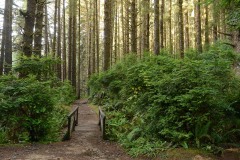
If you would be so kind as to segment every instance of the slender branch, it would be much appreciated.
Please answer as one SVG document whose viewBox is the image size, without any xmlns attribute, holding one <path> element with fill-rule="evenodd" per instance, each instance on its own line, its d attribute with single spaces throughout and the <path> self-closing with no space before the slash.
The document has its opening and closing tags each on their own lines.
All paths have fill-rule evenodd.
<svg viewBox="0 0 240 160">
<path fill-rule="evenodd" d="M 225 33 L 220 31 L 217 32 L 220 34 L 222 34 L 227 36 L 232 37 L 233 35 L 229 33 Z"/>
<path fill-rule="evenodd" d="M 237 46 L 233 44 L 228 42 L 224 42 L 224 44 L 231 46 L 234 48 Z"/>
</svg>

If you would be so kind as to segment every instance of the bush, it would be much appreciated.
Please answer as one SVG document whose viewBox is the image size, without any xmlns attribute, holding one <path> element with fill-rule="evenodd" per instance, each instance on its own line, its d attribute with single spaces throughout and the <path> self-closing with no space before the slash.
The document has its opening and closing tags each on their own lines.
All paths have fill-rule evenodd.
<svg viewBox="0 0 240 160">
<path fill-rule="evenodd" d="M 180 59 L 175 59 L 169 56 L 146 56 L 140 60 L 135 59 L 133 63 L 121 62 L 108 71 L 92 77 L 89 83 L 91 90 L 91 98 L 97 103 L 104 104 L 108 117 L 108 135 L 110 139 L 121 141 L 128 148 L 132 150 L 146 143 L 154 148 L 153 144 L 157 141 L 164 146 L 193 146 L 202 147 L 210 145 L 219 145 L 222 143 L 239 142 L 240 138 L 239 133 L 240 129 L 239 120 L 239 111 L 240 81 L 233 71 L 232 66 L 239 60 L 238 56 L 225 46 L 221 45 L 217 46 L 213 46 L 209 52 L 200 55 L 188 54 L 184 60 Z M 104 99 L 100 101 L 99 94 Z M 132 61 L 132 57 L 126 61 Z M 138 139 L 143 137 L 145 140 Z M 166 141 L 168 145 L 164 143 Z"/>
<path fill-rule="evenodd" d="M 52 64 L 46 63 L 42 63 L 45 61 L 43 57 L 41 60 L 34 57 L 29 58 L 31 59 L 24 59 L 29 63 L 27 64 L 31 66 L 26 67 L 27 66 L 25 62 L 18 65 L 15 71 L 22 67 L 30 69 L 33 68 L 34 71 L 24 71 L 25 77 L 19 79 L 16 75 L 1 76 L 0 79 L 0 127 L 5 128 L 4 132 L 0 132 L 6 134 L 9 140 L 16 142 L 25 141 L 48 141 L 57 140 L 57 135 L 63 124 L 65 120 L 68 110 L 62 106 L 68 104 L 74 100 L 74 95 L 72 87 L 67 82 L 63 83 L 59 81 L 52 75 L 48 74 L 48 78 L 43 76 L 45 72 L 45 70 L 36 71 L 36 68 L 30 65 L 31 64 L 37 65 L 36 61 L 41 61 L 42 68 L 44 68 L 44 64 L 48 66 Z M 33 63 L 31 61 L 31 60 L 35 62 Z"/>
</svg>

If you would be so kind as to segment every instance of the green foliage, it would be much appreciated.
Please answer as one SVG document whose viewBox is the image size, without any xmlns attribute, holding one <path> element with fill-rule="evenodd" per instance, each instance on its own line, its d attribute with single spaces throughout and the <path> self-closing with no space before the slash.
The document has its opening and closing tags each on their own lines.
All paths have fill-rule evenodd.
<svg viewBox="0 0 240 160">
<path fill-rule="evenodd" d="M 3 128 L 1 128 L 0 131 L 0 144 L 3 144 L 8 142 L 7 135 L 7 133 L 5 129 Z"/>
<path fill-rule="evenodd" d="M 54 75 L 55 73 L 53 69 L 54 65 L 55 65 L 58 63 L 60 63 L 60 61 L 51 57 L 48 57 L 40 58 L 36 56 L 29 57 L 23 56 L 18 59 L 19 63 L 15 66 L 13 70 L 25 76 L 30 75 L 34 75 L 40 80 L 48 80 L 51 78 L 56 78 Z"/>
<path fill-rule="evenodd" d="M 55 78 L 53 74 L 49 74 L 51 71 L 50 67 L 45 70 L 45 66 L 52 66 L 53 64 L 49 58 L 40 58 L 32 57 L 28 59 L 24 58 L 21 62 L 14 70 L 17 71 L 24 72 L 25 78 L 18 78 L 17 76 L 13 75 L 4 76 L 0 77 L 0 127 L 6 129 L 0 135 L 3 133 L 7 135 L 7 139 L 15 142 L 26 141 L 48 141 L 57 140 L 57 135 L 65 120 L 68 110 L 61 106 L 68 104 L 74 100 L 73 90 L 69 83 L 62 83 Z M 4 140 L 0 137 L 0 142 Z M 44 76 L 47 72 L 48 76 Z"/>
<path fill-rule="evenodd" d="M 240 13 L 240 1 L 238 0 L 221 0 L 220 3 L 222 8 L 225 9 L 226 9 L 227 13 L 226 21 L 228 25 L 235 29 L 240 29 L 240 17 L 239 19 Z"/>
<path fill-rule="evenodd" d="M 104 108 L 107 113 L 107 130 L 109 139 L 120 141 L 125 147 L 129 149 L 132 155 L 139 154 L 145 154 L 158 149 L 162 149 L 175 146 L 182 146 L 186 148 L 190 146 L 203 147 L 207 145 L 217 145 L 221 143 L 233 142 L 239 142 L 240 137 L 238 131 L 240 128 L 239 123 L 239 108 L 238 101 L 240 97 L 240 80 L 234 72 L 232 66 L 240 59 L 235 53 L 226 46 L 217 44 L 210 49 L 207 53 L 200 54 L 189 53 L 184 60 L 180 59 L 175 59 L 169 56 L 159 56 L 145 55 L 143 59 L 139 60 L 131 56 L 116 65 L 110 70 L 99 75 L 94 75 L 89 82 L 89 86 L 91 91 L 91 98 L 94 102 L 104 106 Z M 231 136 L 227 138 L 226 133 L 230 132 Z M 140 148 L 147 145 L 150 148 Z"/>
</svg>

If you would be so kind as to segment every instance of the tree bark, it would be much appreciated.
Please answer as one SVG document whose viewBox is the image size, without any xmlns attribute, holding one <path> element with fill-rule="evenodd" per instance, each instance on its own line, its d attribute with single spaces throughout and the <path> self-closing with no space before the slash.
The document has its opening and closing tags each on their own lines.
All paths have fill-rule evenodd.
<svg viewBox="0 0 240 160">
<path fill-rule="evenodd" d="M 6 21 L 5 25 L 6 25 L 5 31 L 6 35 L 5 44 L 5 61 L 6 65 L 5 66 L 5 71 L 7 75 L 11 70 L 12 66 L 12 23 L 13 15 L 12 17 L 13 4 L 13 0 L 7 0 L 7 5 L 5 9 L 6 11 L 5 10 L 6 15 L 6 19 L 5 19 Z M 4 17 L 5 18 L 5 14 Z"/>
<path fill-rule="evenodd" d="M 1 50 L 0 67 L 0 75 L 4 74 L 3 73 L 3 69 L 6 74 L 7 74 L 11 71 L 12 65 L 12 12 L 13 0 L 7 0 L 5 1 L 4 18 L 3 26 L 2 39 Z M 4 64 L 5 61 L 5 66 Z"/>
<path fill-rule="evenodd" d="M 79 0 L 78 7 L 78 53 L 77 57 L 78 61 L 77 68 L 77 97 L 80 98 L 81 94 L 81 3 Z"/>
<path fill-rule="evenodd" d="M 150 8 L 150 0 L 144 0 L 144 6 L 146 7 L 143 14 L 143 38 L 142 36 L 143 40 L 143 52 L 148 52 L 150 51 L 149 46 L 149 42 L 150 30 L 149 32 L 150 26 L 150 17 L 149 13 L 150 11 L 149 12 Z"/>
<path fill-rule="evenodd" d="M 77 48 L 76 43 L 76 26 L 77 28 L 76 21 L 76 15 L 77 3 L 75 2 L 78 2 L 74 0 L 73 3 L 72 13 L 73 17 L 72 26 L 73 26 L 72 33 L 72 57 L 73 55 L 72 60 L 72 84 L 75 89 L 76 89 L 76 46 Z"/>
<path fill-rule="evenodd" d="M 185 14 L 185 48 L 188 49 L 190 48 L 190 42 L 189 27 L 189 22 L 188 18 L 189 20 L 188 11 L 186 11 Z"/>
<path fill-rule="evenodd" d="M 164 47 L 164 12 L 165 4 L 165 0 L 162 0 L 161 3 L 161 13 L 160 28 L 160 36 L 161 38 L 160 43 L 160 48 L 163 49 Z"/>
<path fill-rule="evenodd" d="M 111 23 L 111 6 L 112 8 L 111 3 L 112 5 L 111 0 L 105 0 L 104 9 L 104 57 L 103 70 L 105 71 L 109 69 L 110 67 L 110 62 L 111 46 L 112 48 L 111 43 L 111 33 L 110 31 L 112 26 Z"/>
<path fill-rule="evenodd" d="M 180 57 L 183 58 L 184 58 L 184 36 L 183 21 L 183 11 L 182 7 L 183 3 L 183 0 L 178 0 L 179 14 L 179 43 Z"/>
<path fill-rule="evenodd" d="M 94 74 L 96 71 L 96 24 L 95 26 L 96 22 L 96 9 L 95 2 L 91 2 L 94 4 L 92 4 L 93 8 L 92 21 L 92 36 L 91 34 L 92 38 L 92 45 L 91 49 L 92 57 L 92 69 L 91 73 Z M 95 1 L 97 0 L 93 0 Z"/>
<path fill-rule="evenodd" d="M 57 33 L 58 31 L 57 38 L 57 57 L 60 61 L 61 59 L 62 46 L 61 43 L 61 34 L 62 30 L 61 23 L 61 0 L 58 0 L 58 11 L 57 15 L 58 14 L 57 18 L 58 20 L 57 19 L 58 24 L 58 28 Z M 57 64 L 57 77 L 60 79 L 62 79 L 62 67 L 61 62 Z"/>
<path fill-rule="evenodd" d="M 4 65 L 3 67 L 4 64 L 5 54 L 4 50 L 5 52 L 5 44 L 4 46 L 5 42 L 5 38 L 6 40 L 5 35 L 5 30 L 3 27 L 2 34 L 1 49 L 0 65 L 0 76 L 3 75 Z M 5 24 L 4 21 L 3 24 Z"/>
<path fill-rule="evenodd" d="M 53 57 L 57 56 L 56 55 L 56 47 L 57 33 L 57 20 L 58 6 L 58 0 L 55 0 L 55 4 L 54 15 L 54 29 L 53 33 L 54 31 L 53 36 L 53 40 L 52 49 Z"/>
<path fill-rule="evenodd" d="M 234 50 L 238 53 L 240 53 L 240 29 L 235 29 L 237 30 L 234 30 L 232 34 L 233 34 L 233 38 Z"/>
<path fill-rule="evenodd" d="M 172 33 L 172 0 L 169 0 L 170 9 L 169 10 L 169 49 L 171 54 L 173 54 L 173 48 Z"/>
<path fill-rule="evenodd" d="M 129 7 L 130 5 L 129 0 L 125 0 L 125 49 L 124 54 L 125 54 L 129 53 L 130 49 L 129 51 L 129 38 L 130 40 L 129 33 Z"/>
<path fill-rule="evenodd" d="M 195 6 L 196 10 L 195 8 L 196 16 L 196 20 L 195 24 L 196 28 L 195 26 L 196 30 L 196 43 L 197 51 L 200 53 L 202 53 L 202 41 L 201 26 L 201 11 L 200 4 L 200 0 L 197 0 Z"/>
<path fill-rule="evenodd" d="M 34 51 L 35 55 L 41 56 L 42 44 L 42 38 L 43 26 L 43 22 L 44 14 L 43 16 L 44 11 L 44 7 L 46 3 L 46 0 L 40 0 L 37 2 L 37 6 L 36 10 L 37 8 L 36 19 L 35 29 L 34 38 Z"/>
<path fill-rule="evenodd" d="M 97 60 L 96 66 L 97 64 L 96 69 L 97 73 L 99 73 L 99 62 L 100 64 L 99 59 L 100 54 L 99 39 L 99 14 L 100 6 L 98 6 L 98 2 L 99 4 L 100 2 L 99 0 L 95 0 L 95 6 L 96 12 L 95 17 L 96 21 L 95 26 L 96 24 L 96 54 L 97 58 L 96 62 Z"/>
<path fill-rule="evenodd" d="M 131 5 L 131 52 L 137 54 L 137 15 L 136 4 L 136 0 L 132 0 Z"/>
<path fill-rule="evenodd" d="M 159 32 L 160 34 L 159 27 L 160 29 L 159 22 L 159 0 L 154 0 L 154 53 L 155 55 L 159 55 L 160 51 L 160 39 Z"/>
<path fill-rule="evenodd" d="M 208 50 L 209 48 L 210 43 L 209 36 L 209 11 L 207 3 L 205 6 L 205 49 Z"/>
<path fill-rule="evenodd" d="M 66 52 L 67 48 L 66 41 L 66 24 L 65 26 L 66 21 L 65 4 L 65 0 L 63 0 L 63 8 L 62 12 L 63 18 L 63 25 L 62 23 L 63 31 L 63 39 L 62 46 L 63 44 L 62 48 L 62 52 L 63 68 L 63 74 L 62 72 L 63 76 L 63 80 L 66 80 L 67 78 L 67 61 Z"/>
<path fill-rule="evenodd" d="M 44 21 L 45 25 L 44 23 L 44 39 L 45 43 L 44 52 L 45 56 L 47 56 L 50 50 L 49 38 L 48 31 L 48 25 L 49 21 L 48 23 L 48 17 L 47 4 L 45 4 L 44 11 L 45 12 Z"/>
<path fill-rule="evenodd" d="M 25 20 L 24 30 L 23 39 L 23 54 L 29 57 L 32 55 L 33 39 L 33 33 L 35 18 L 36 5 L 36 1 L 28 0 L 27 1 L 27 12 L 25 13 L 23 13 Z"/>
<path fill-rule="evenodd" d="M 214 1 L 213 2 L 213 13 L 212 11 L 213 15 L 213 27 L 212 25 L 213 29 L 213 39 L 215 43 L 218 39 L 218 28 L 217 24 L 218 20 L 217 21 L 218 17 L 217 4 L 216 3 L 218 2 Z"/>
<path fill-rule="evenodd" d="M 73 14 L 72 16 L 73 12 L 72 14 L 73 7 L 72 0 L 69 0 L 69 18 L 68 22 L 69 20 L 68 25 L 68 80 L 71 81 L 72 81 L 72 57 L 73 59 L 72 52 L 72 24 Z"/>
</svg>

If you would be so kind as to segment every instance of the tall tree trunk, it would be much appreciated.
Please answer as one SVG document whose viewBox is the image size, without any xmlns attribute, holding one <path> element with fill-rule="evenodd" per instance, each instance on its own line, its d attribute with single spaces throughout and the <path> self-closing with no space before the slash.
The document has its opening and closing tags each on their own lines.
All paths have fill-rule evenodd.
<svg viewBox="0 0 240 160">
<path fill-rule="evenodd" d="M 131 5 L 131 51 L 132 53 L 136 53 L 137 55 L 137 15 L 136 4 L 136 0 L 132 0 Z"/>
<path fill-rule="evenodd" d="M 188 16 L 189 13 L 187 9 L 185 12 L 185 48 L 188 49 L 190 48 L 190 42 L 189 27 L 189 14 Z M 189 1 L 188 0 L 185 2 L 189 3 Z"/>
<path fill-rule="evenodd" d="M 1 47 L 1 51 L 0 64 L 0 76 L 3 75 L 4 65 L 3 67 L 4 64 L 5 54 L 4 50 L 5 52 L 5 41 L 6 37 L 5 36 L 5 29 L 3 28 L 2 33 Z M 5 25 L 4 21 L 3 23 L 3 26 Z"/>
<path fill-rule="evenodd" d="M 76 21 L 76 17 L 77 1 L 74 0 L 73 3 L 73 9 L 72 7 L 73 11 L 72 9 L 73 14 L 72 12 L 73 17 L 72 22 L 72 36 L 71 34 L 72 38 L 72 84 L 75 89 L 76 89 L 76 46 L 77 48 L 76 43 L 76 27 L 77 29 Z"/>
<path fill-rule="evenodd" d="M 45 43 L 44 52 L 45 56 L 47 56 L 50 50 L 49 38 L 48 33 L 48 17 L 47 4 L 43 5 L 45 6 L 44 9 L 45 14 L 44 19 L 44 39 Z"/>
<path fill-rule="evenodd" d="M 34 40 L 34 51 L 35 55 L 41 56 L 42 44 L 42 38 L 43 26 L 43 22 L 44 14 L 43 16 L 44 11 L 44 7 L 46 3 L 46 0 L 40 0 L 37 2 L 37 6 L 36 21 L 35 27 Z"/>
<path fill-rule="evenodd" d="M 130 5 L 129 0 L 125 0 L 125 49 L 124 54 L 125 54 L 129 53 L 130 49 L 129 51 L 129 38 L 130 40 L 129 35 L 129 7 Z"/>
<path fill-rule="evenodd" d="M 62 9 L 63 20 L 62 24 L 63 28 L 63 39 L 62 46 L 63 44 L 62 50 L 63 70 L 63 74 L 62 72 L 63 76 L 63 80 L 66 80 L 67 78 L 67 61 L 66 52 L 67 48 L 66 41 L 66 27 L 65 22 L 66 24 L 66 18 L 65 13 L 66 15 L 65 8 L 65 0 L 63 0 L 63 11 Z"/>
<path fill-rule="evenodd" d="M 160 39 L 159 32 L 160 34 L 159 27 L 160 29 L 159 22 L 159 0 L 154 0 L 154 53 L 155 55 L 159 55 L 160 51 Z"/>
<path fill-rule="evenodd" d="M 6 62 L 5 71 L 7 75 L 11 70 L 12 66 L 12 12 L 13 4 L 13 0 L 8 0 L 7 3 L 5 10 L 6 15 L 6 19 L 5 19 L 5 15 L 4 14 L 4 19 L 6 20 L 5 26 L 6 25 L 5 31 L 6 35 L 5 44 L 5 64 Z"/>
<path fill-rule="evenodd" d="M 164 12 L 165 4 L 165 0 L 162 0 L 161 3 L 161 13 L 160 28 L 160 36 L 161 38 L 160 43 L 160 48 L 163 49 L 164 47 Z"/>
<path fill-rule="evenodd" d="M 150 9 L 150 0 L 144 0 L 144 6 L 146 7 L 144 12 L 143 15 L 144 15 L 143 20 L 143 38 L 142 36 L 143 40 L 143 51 L 146 52 L 150 51 L 149 47 L 149 43 L 150 31 L 149 32 L 150 26 L 150 13 L 149 15 Z"/>
<path fill-rule="evenodd" d="M 99 55 L 100 57 L 99 53 L 100 55 L 99 39 L 99 13 L 100 7 L 99 5 L 98 7 L 98 3 L 100 3 L 100 0 L 95 0 L 95 5 L 96 11 L 95 15 L 96 23 L 95 22 L 96 30 L 96 51 L 97 61 L 96 65 L 97 63 L 96 70 L 98 74 L 99 72 Z M 99 9 L 97 8 L 99 7 Z"/>
<path fill-rule="evenodd" d="M 11 71 L 12 63 L 12 12 L 13 0 L 6 0 L 5 3 L 4 15 L 3 30 L 2 39 L 1 50 L 0 67 L 0 75 L 4 74 L 3 73 L 3 69 L 6 74 L 7 74 Z M 5 61 L 5 66 L 4 63 L 4 59 Z"/>
<path fill-rule="evenodd" d="M 32 55 L 33 39 L 33 33 L 35 18 L 36 5 L 36 1 L 28 0 L 27 1 L 27 9 L 26 13 L 22 13 L 25 19 L 24 31 L 23 38 L 23 54 L 29 57 Z"/>
<path fill-rule="evenodd" d="M 91 2 L 94 4 L 92 4 L 93 8 L 92 21 L 92 36 L 91 34 L 92 38 L 92 46 L 91 50 L 92 58 L 92 66 L 91 64 L 92 68 L 92 72 L 90 73 L 94 74 L 96 71 L 96 24 L 95 26 L 96 22 L 96 13 L 95 2 Z M 95 1 L 97 0 L 93 0 Z"/>
<path fill-rule="evenodd" d="M 57 19 L 58 23 L 58 28 L 57 33 L 58 31 L 57 38 L 57 57 L 60 61 L 61 59 L 61 53 L 62 49 L 61 40 L 61 34 L 62 30 L 61 23 L 61 0 L 58 0 L 58 17 L 57 15 L 58 19 L 57 17 L 58 21 Z M 57 77 L 60 79 L 62 79 L 62 73 L 61 69 L 62 71 L 61 63 L 58 63 L 57 66 Z"/>
<path fill-rule="evenodd" d="M 90 1 L 89 4 L 89 8 L 90 8 L 87 13 L 88 15 L 89 22 L 88 23 L 88 55 L 89 59 L 88 68 L 88 78 L 90 78 L 90 75 L 91 77 L 93 71 L 92 68 L 92 64 L 93 56 L 92 51 L 93 45 L 92 40 L 93 36 L 92 38 L 93 32 L 92 34 L 93 30 L 93 25 L 92 20 L 93 22 L 92 8 L 91 10 L 92 6 L 92 1 Z"/>
<path fill-rule="evenodd" d="M 196 15 L 196 20 L 195 24 L 196 28 L 195 26 L 196 30 L 196 43 L 197 51 L 200 53 L 202 53 L 202 41 L 201 26 L 201 11 L 200 4 L 200 0 L 197 0 L 195 5 L 196 11 L 195 9 Z"/>
<path fill-rule="evenodd" d="M 205 7 L 205 49 L 208 50 L 209 48 L 210 41 L 209 38 L 209 13 L 208 4 L 206 4 Z"/>
<path fill-rule="evenodd" d="M 68 22 L 69 20 L 68 25 L 69 25 L 68 28 L 68 80 L 71 81 L 72 81 L 72 57 L 73 59 L 72 52 L 72 24 L 73 14 L 72 12 L 73 8 L 73 4 L 72 0 L 69 0 L 69 18 Z"/>
<path fill-rule="evenodd" d="M 218 15 L 217 6 L 217 2 L 215 1 L 213 1 L 213 13 L 212 11 L 213 15 L 213 39 L 215 43 L 218 39 L 218 25 L 217 27 L 218 21 Z"/>
<path fill-rule="evenodd" d="M 77 59 L 78 57 L 77 72 L 77 97 L 80 98 L 81 94 L 81 4 L 80 0 L 79 0 L 78 5 L 78 52 Z"/>
<path fill-rule="evenodd" d="M 169 10 L 169 49 L 171 54 L 173 54 L 173 48 L 172 33 L 172 0 L 169 0 L 170 9 Z"/>
<path fill-rule="evenodd" d="M 116 0 L 111 0 L 111 14 L 110 12 L 111 18 L 111 24 L 112 26 L 110 32 L 111 32 L 110 34 L 111 38 L 110 43 L 111 48 L 110 49 L 110 67 L 113 63 L 113 49 L 114 35 L 114 30 L 115 22 L 114 24 L 115 20 L 115 12 L 114 12 L 116 8 L 116 3 L 115 5 Z"/>
<path fill-rule="evenodd" d="M 123 54 L 126 53 L 126 49 L 125 34 L 125 23 L 124 18 L 125 20 L 124 15 L 124 0 L 121 0 L 121 18 L 122 32 L 122 50 Z"/>
<path fill-rule="evenodd" d="M 117 1 L 115 1 L 115 9 L 114 13 L 115 11 L 114 15 L 115 13 L 114 18 L 115 16 L 114 21 L 115 19 L 114 24 L 114 63 L 116 63 L 118 58 L 118 10 Z"/>
<path fill-rule="evenodd" d="M 141 23 L 137 26 L 139 26 L 139 30 L 138 37 L 139 41 L 138 39 L 138 51 L 140 59 L 143 52 L 143 37 L 142 39 L 143 33 L 143 25 L 142 21 L 143 23 L 142 18 L 143 20 L 142 15 L 143 15 L 142 12 L 142 5 L 140 4 L 138 8 L 139 12 L 138 21 Z"/>
<path fill-rule="evenodd" d="M 55 4 L 54 15 L 54 29 L 53 38 L 52 51 L 54 58 L 56 55 L 56 47 L 57 33 L 57 20 L 58 6 L 58 0 L 55 0 Z"/>
<path fill-rule="evenodd" d="M 189 22 L 188 18 L 189 20 L 188 11 L 186 11 L 185 14 L 185 48 L 188 49 L 189 49 L 190 45 L 190 41 L 189 30 Z"/>
<path fill-rule="evenodd" d="M 110 62 L 111 46 L 112 48 L 111 43 L 111 33 L 110 31 L 112 26 L 111 21 L 111 8 L 112 8 L 111 4 L 112 4 L 111 0 L 105 0 L 104 9 L 104 57 L 103 70 L 105 71 L 109 69 L 110 67 Z"/>
<path fill-rule="evenodd" d="M 183 0 L 178 0 L 179 14 L 179 43 L 180 57 L 183 58 L 184 58 L 184 36 L 183 21 L 183 11 L 182 7 L 183 3 Z"/>
</svg>

